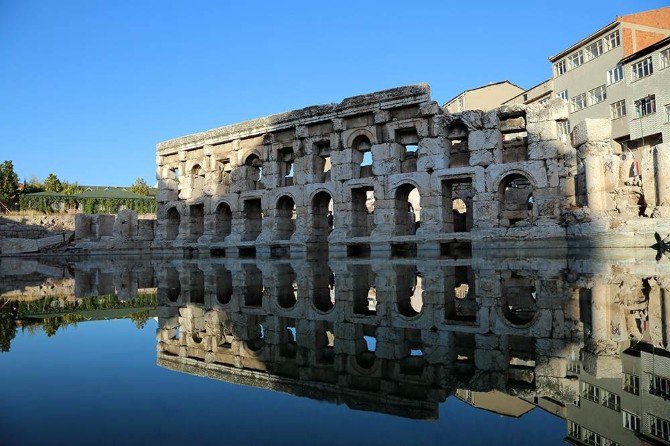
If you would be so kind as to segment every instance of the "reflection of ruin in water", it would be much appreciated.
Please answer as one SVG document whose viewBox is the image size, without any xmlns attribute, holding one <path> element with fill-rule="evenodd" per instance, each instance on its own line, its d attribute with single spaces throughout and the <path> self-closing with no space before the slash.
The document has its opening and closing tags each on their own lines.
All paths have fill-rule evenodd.
<svg viewBox="0 0 670 446">
<path fill-rule="evenodd" d="M 341 403 L 355 409 L 370 410 L 414 418 L 437 418 L 439 405 L 452 394 L 471 405 L 518 417 L 537 406 L 565 419 L 567 436 L 586 444 L 640 444 L 640 437 L 655 442 L 668 433 L 670 369 L 669 339 L 670 333 L 669 270 L 666 263 L 601 261 L 589 259 L 507 259 L 358 261 L 334 262 L 204 259 L 123 263 L 91 258 L 62 269 L 61 274 L 73 271 L 76 297 L 117 291 L 129 299 L 146 286 L 158 287 L 158 364 L 174 370 Z M 3 298 L 14 291 L 3 289 Z M 4 277 L 9 277 L 3 260 Z"/>
</svg>

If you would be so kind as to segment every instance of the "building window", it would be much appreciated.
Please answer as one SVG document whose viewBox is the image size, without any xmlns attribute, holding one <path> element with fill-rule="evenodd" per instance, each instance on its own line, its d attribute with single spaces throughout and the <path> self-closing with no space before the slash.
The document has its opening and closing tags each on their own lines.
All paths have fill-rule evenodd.
<svg viewBox="0 0 670 446">
<path fill-rule="evenodd" d="M 581 50 L 580 50 L 575 53 L 567 57 L 570 70 L 578 67 L 582 65 L 584 61 L 583 58 L 583 54 Z"/>
<path fill-rule="evenodd" d="M 581 396 L 586 399 L 598 403 L 600 402 L 600 389 L 597 387 L 585 382 L 582 382 L 582 392 Z"/>
<path fill-rule="evenodd" d="M 670 66 L 670 48 L 663 50 L 660 54 L 660 69 L 662 69 L 666 68 Z"/>
<path fill-rule="evenodd" d="M 602 102 L 606 99 L 606 89 L 605 84 L 594 89 L 589 91 L 589 99 L 590 105 L 593 105 Z"/>
<path fill-rule="evenodd" d="M 617 65 L 617 66 L 613 68 L 608 71 L 607 82 L 608 86 L 616 83 L 622 80 L 623 76 L 623 70 L 622 65 Z"/>
<path fill-rule="evenodd" d="M 651 95 L 644 98 L 635 101 L 636 117 L 643 117 L 652 114 L 656 112 L 655 95 Z"/>
<path fill-rule="evenodd" d="M 626 115 L 626 111 L 625 100 L 620 100 L 610 105 L 611 113 L 611 118 L 613 119 L 617 119 L 625 116 Z"/>
<path fill-rule="evenodd" d="M 568 435 L 573 438 L 581 440 L 582 432 L 582 427 L 578 424 L 572 421 L 573 420 L 568 420 Z"/>
<path fill-rule="evenodd" d="M 649 393 L 653 395 L 659 396 L 666 399 L 670 397 L 670 379 L 663 377 L 655 375 L 650 375 L 650 388 Z"/>
<path fill-rule="evenodd" d="M 569 140 L 570 132 L 569 120 L 558 120 L 557 123 L 557 129 L 558 135 L 560 140 L 566 142 Z M 579 369 L 579 362 L 575 361 L 575 362 Z M 580 371 L 575 372 L 578 374 Z"/>
<path fill-rule="evenodd" d="M 586 428 L 582 428 L 582 440 L 586 445 L 593 446 L 601 446 L 601 436 L 596 433 Z"/>
<path fill-rule="evenodd" d="M 563 74 L 567 71 L 566 66 L 566 60 L 562 60 L 558 62 L 554 64 L 554 65 L 556 76 L 559 76 Z"/>
<path fill-rule="evenodd" d="M 457 110 L 459 111 L 463 111 L 464 109 L 464 99 L 462 96 L 458 98 L 457 105 Z"/>
<path fill-rule="evenodd" d="M 639 395 L 639 377 L 633 374 L 623 373 L 623 390 L 627 392 L 631 393 L 635 395 Z"/>
<path fill-rule="evenodd" d="M 587 59 L 587 60 L 591 60 L 596 58 L 600 56 L 603 52 L 603 43 L 600 39 L 595 42 L 591 44 L 586 47 Z"/>
<path fill-rule="evenodd" d="M 581 94 L 576 96 L 571 99 L 571 111 L 573 112 L 581 110 L 586 107 L 586 95 L 587 94 L 583 93 Z"/>
<path fill-rule="evenodd" d="M 541 105 L 545 105 L 548 104 L 549 100 L 549 98 L 547 97 L 544 98 L 539 100 L 539 104 Z"/>
<path fill-rule="evenodd" d="M 648 413 L 650 425 L 650 434 L 665 441 L 670 441 L 670 421 L 658 417 Z"/>
<path fill-rule="evenodd" d="M 670 123 L 670 104 L 666 105 L 665 106 L 665 121 L 666 123 Z"/>
<path fill-rule="evenodd" d="M 562 99 L 567 100 L 568 100 L 568 91 L 567 89 L 558 93 L 556 96 Z"/>
<path fill-rule="evenodd" d="M 611 33 L 605 37 L 605 42 L 607 51 L 611 50 L 619 46 L 620 44 L 620 37 L 619 32 L 618 30 Z"/>
<path fill-rule="evenodd" d="M 633 80 L 637 80 L 648 76 L 653 74 L 653 70 L 652 57 L 650 56 L 641 61 L 636 63 L 632 65 L 632 76 Z"/>
<path fill-rule="evenodd" d="M 623 419 L 623 426 L 627 429 L 631 430 L 635 432 L 639 432 L 640 428 L 640 417 L 637 415 L 630 412 L 624 410 L 622 413 Z"/>
<path fill-rule="evenodd" d="M 616 411 L 620 411 L 620 399 L 619 395 L 615 394 L 601 388 L 601 404 L 604 406 Z"/>
</svg>

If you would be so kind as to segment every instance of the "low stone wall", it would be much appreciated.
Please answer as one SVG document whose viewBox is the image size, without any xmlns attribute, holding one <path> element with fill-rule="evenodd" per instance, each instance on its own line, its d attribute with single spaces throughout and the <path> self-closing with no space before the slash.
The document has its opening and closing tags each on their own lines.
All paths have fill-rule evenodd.
<svg viewBox="0 0 670 446">
<path fill-rule="evenodd" d="M 74 231 L 75 223 L 74 225 L 75 214 L 52 214 L 30 213 L 12 213 L 10 214 L 0 214 L 0 239 L 9 238 L 39 239 L 45 237 L 61 233 Z"/>
</svg>

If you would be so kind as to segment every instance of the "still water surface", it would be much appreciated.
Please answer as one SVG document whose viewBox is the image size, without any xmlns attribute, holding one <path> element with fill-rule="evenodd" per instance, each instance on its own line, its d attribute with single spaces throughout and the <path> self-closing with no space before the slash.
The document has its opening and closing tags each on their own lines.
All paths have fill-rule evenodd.
<svg viewBox="0 0 670 446">
<path fill-rule="evenodd" d="M 670 408 L 663 379 L 669 380 L 667 267 L 666 263 L 584 259 L 415 261 L 306 262 L 92 258 L 75 260 L 6 261 L 0 263 L 3 351 L 0 355 L 0 444 L 305 444 L 564 444 L 566 440 L 598 444 L 663 444 L 663 420 L 670 420 Z M 639 417 L 639 424 L 625 427 L 626 413 Z M 637 388 L 631 389 L 629 377 L 638 377 Z"/>
</svg>

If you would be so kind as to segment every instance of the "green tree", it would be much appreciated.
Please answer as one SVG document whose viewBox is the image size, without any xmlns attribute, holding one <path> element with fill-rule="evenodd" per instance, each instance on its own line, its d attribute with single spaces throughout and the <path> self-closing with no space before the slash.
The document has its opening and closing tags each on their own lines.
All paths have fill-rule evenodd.
<svg viewBox="0 0 670 446">
<path fill-rule="evenodd" d="M 55 173 L 50 173 L 44 181 L 43 184 L 44 189 L 47 191 L 59 193 L 63 190 L 63 184 L 58 178 Z"/>
<path fill-rule="evenodd" d="M 15 308 L 11 306 L 11 303 L 5 303 L 0 306 L 0 351 L 7 352 L 10 350 L 12 340 L 16 334 L 16 324 L 15 320 L 17 313 Z"/>
<path fill-rule="evenodd" d="M 60 192 L 64 194 L 71 195 L 77 194 L 82 192 L 83 189 L 79 186 L 77 182 L 72 183 L 66 182 L 65 181 L 61 183 L 61 190 Z"/>
<path fill-rule="evenodd" d="M 145 180 L 141 178 L 137 178 L 133 184 L 130 188 L 131 192 L 136 193 L 136 194 L 145 196 L 149 195 L 150 189 Z"/>
<path fill-rule="evenodd" d="M 44 190 L 44 188 L 42 184 L 36 176 L 32 176 L 29 181 L 24 181 L 24 186 L 23 193 L 25 193 L 23 194 L 40 192 Z"/>
<path fill-rule="evenodd" d="M 0 164 L 0 199 L 12 199 L 16 197 L 18 193 L 18 189 L 19 185 L 18 176 L 14 170 L 13 161 L 7 160 Z"/>
</svg>

